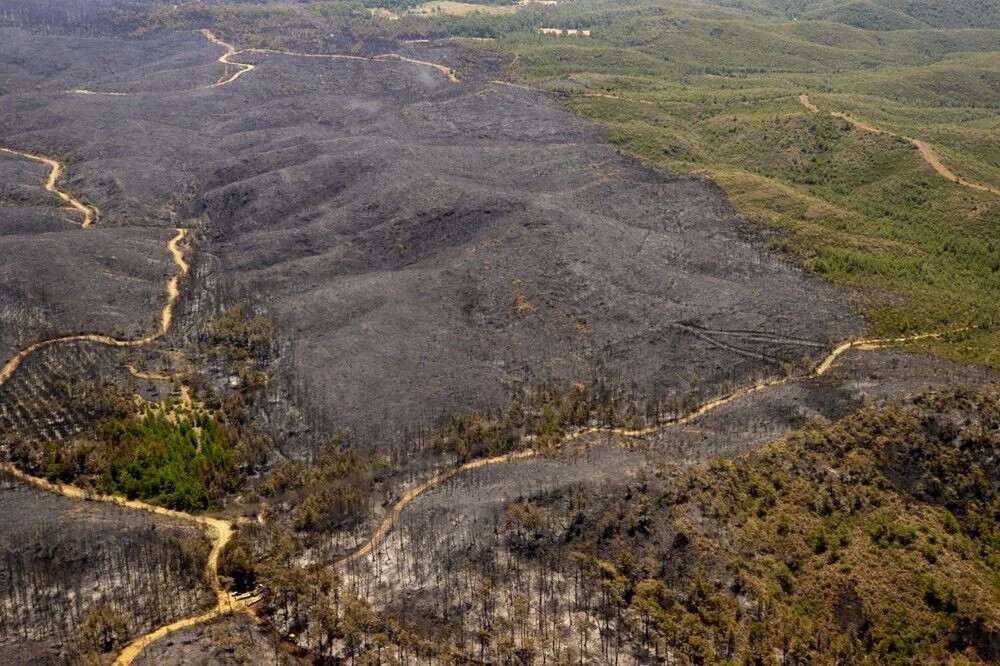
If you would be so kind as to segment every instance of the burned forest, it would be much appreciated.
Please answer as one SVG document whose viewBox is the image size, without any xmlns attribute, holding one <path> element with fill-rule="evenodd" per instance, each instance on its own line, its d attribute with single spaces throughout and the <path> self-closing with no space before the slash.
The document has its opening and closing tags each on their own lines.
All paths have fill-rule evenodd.
<svg viewBox="0 0 1000 666">
<path fill-rule="evenodd" d="M 970 2 L 785 2 L 546 0 L 459 2 L 218 0 L 0 0 L 0 664 L 635 664 L 982 664 L 1000 661 L 1000 370 L 997 297 L 1000 287 L 999 61 L 1000 10 Z"/>
</svg>

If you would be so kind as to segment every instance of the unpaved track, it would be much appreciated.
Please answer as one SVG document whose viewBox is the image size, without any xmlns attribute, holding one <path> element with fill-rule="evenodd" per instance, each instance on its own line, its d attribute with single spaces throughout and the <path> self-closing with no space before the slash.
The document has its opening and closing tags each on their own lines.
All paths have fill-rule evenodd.
<svg viewBox="0 0 1000 666">
<path fill-rule="evenodd" d="M 243 53 L 275 55 L 308 58 L 350 60 L 383 62 L 394 60 L 432 68 L 444 73 L 451 82 L 456 83 L 461 82 L 453 69 L 441 64 L 412 58 L 396 53 L 388 53 L 372 56 L 361 56 L 345 54 L 321 54 L 257 48 L 238 49 L 233 45 L 220 39 L 210 29 L 201 29 L 200 33 L 212 43 L 223 47 L 225 51 L 217 60 L 225 66 L 224 72 L 215 83 L 182 90 L 172 91 L 177 93 L 204 90 L 231 84 L 243 75 L 256 69 L 256 65 L 232 60 L 233 57 Z M 104 96 L 124 96 L 144 93 L 110 92 L 82 89 L 72 89 L 64 92 L 74 94 Z M 231 67 L 235 68 L 234 72 L 229 71 Z"/>
<path fill-rule="evenodd" d="M 138 501 L 110 495 L 93 494 L 75 486 L 59 485 L 25 473 L 10 463 L 0 463 L 0 468 L 18 478 L 45 490 L 70 498 L 91 501 L 98 501 L 194 523 L 208 528 L 212 537 L 212 547 L 206 563 L 205 573 L 217 596 L 217 603 L 212 609 L 201 614 L 166 625 L 140 638 L 125 648 L 114 663 L 118 665 L 130 664 L 143 648 L 164 635 L 187 626 L 211 619 L 225 612 L 229 612 L 245 602 L 238 601 L 222 590 L 217 573 L 218 561 L 221 551 L 232 535 L 231 522 L 206 516 L 195 516 Z"/>
<path fill-rule="evenodd" d="M 233 531 L 232 523 L 225 520 L 203 516 L 193 516 L 180 512 L 171 511 L 169 515 L 207 525 L 213 532 L 212 548 L 206 563 L 206 575 L 216 595 L 216 605 L 209 610 L 197 615 L 181 619 L 160 627 L 153 631 L 140 637 L 128 645 L 112 663 L 116 666 L 129 666 L 146 647 L 163 637 L 175 631 L 211 620 L 221 615 L 240 610 L 248 609 L 252 601 L 237 598 L 223 589 L 218 577 L 218 561 L 222 550 L 232 537 Z M 135 503 L 145 507 L 143 503 Z"/>
<path fill-rule="evenodd" d="M 830 115 L 844 120 L 857 128 L 874 133 L 901 138 L 916 146 L 924 160 L 941 176 L 960 185 L 979 191 L 1000 195 L 1000 189 L 995 188 L 961 179 L 942 162 L 940 157 L 930 144 L 924 141 L 875 127 L 844 112 L 830 111 Z M 810 101 L 806 94 L 800 94 L 798 100 L 805 108 L 814 113 L 821 113 L 820 109 Z"/>
<path fill-rule="evenodd" d="M 388 53 L 369 57 L 344 54 L 319 54 L 256 48 L 248 48 L 234 53 L 256 53 L 308 58 L 357 60 L 362 61 L 380 61 L 395 60 L 428 67 L 435 69 L 445 74 L 451 82 L 456 83 L 460 82 L 452 68 L 436 63 L 415 59 L 395 53 Z"/>
<path fill-rule="evenodd" d="M 218 62 L 225 64 L 225 70 L 222 76 L 213 84 L 204 87 L 206 88 L 218 87 L 231 83 L 244 74 L 255 69 L 255 65 L 244 63 L 230 61 L 230 58 L 238 53 L 233 45 L 221 40 L 208 29 L 202 29 L 200 32 L 211 42 L 225 48 L 225 53 L 218 58 Z M 230 66 L 237 68 L 231 75 L 227 75 Z"/>
<path fill-rule="evenodd" d="M 163 336 L 169 329 L 175 304 L 179 296 L 178 282 L 181 276 L 187 273 L 188 267 L 178 243 L 186 237 L 187 229 L 178 228 L 174 237 L 168 242 L 167 246 L 180 272 L 171 277 L 166 284 L 167 302 L 162 309 L 160 325 L 157 331 L 141 338 L 133 339 L 121 339 L 102 334 L 81 334 L 62 336 L 40 341 L 26 347 L 14 355 L 0 370 L 0 387 L 10 378 L 25 358 L 36 351 L 61 343 L 77 341 L 95 342 L 116 347 L 129 347 L 146 345 Z"/>
<path fill-rule="evenodd" d="M 0 148 L 0 152 L 40 162 L 50 167 L 50 173 L 44 185 L 45 189 L 55 194 L 72 208 L 83 214 L 83 218 L 80 224 L 84 229 L 89 226 L 98 218 L 98 211 L 95 207 L 86 205 L 67 192 L 58 188 L 56 183 L 63 170 L 63 165 L 54 159 L 22 151 L 6 148 Z"/>
</svg>

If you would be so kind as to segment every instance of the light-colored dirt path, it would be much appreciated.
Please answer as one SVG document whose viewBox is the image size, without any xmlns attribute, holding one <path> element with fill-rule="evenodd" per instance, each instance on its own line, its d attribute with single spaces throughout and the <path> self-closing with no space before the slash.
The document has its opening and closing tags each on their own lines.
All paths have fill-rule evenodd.
<svg viewBox="0 0 1000 666">
<path fill-rule="evenodd" d="M 346 54 L 319 54 L 269 49 L 247 48 L 235 53 L 256 53 L 305 58 L 328 59 L 336 59 L 366 61 L 379 61 L 396 60 L 412 64 L 433 68 L 445 74 L 451 82 L 456 83 L 461 82 L 453 69 L 437 63 L 415 59 L 395 53 L 388 53 L 372 56 L 361 56 Z"/>
<path fill-rule="evenodd" d="M 205 87 L 208 88 L 217 87 L 231 83 L 244 74 L 254 70 L 257 66 L 250 64 L 231 61 L 230 59 L 239 53 L 232 44 L 225 42 L 220 39 L 211 31 L 203 28 L 200 32 L 212 43 L 223 47 L 226 51 L 217 60 L 225 66 L 224 74 L 213 84 Z M 237 68 L 232 74 L 227 74 L 230 66 Z"/>
<path fill-rule="evenodd" d="M 939 175 L 957 184 L 979 191 L 1000 195 L 1000 189 L 995 188 L 961 179 L 941 161 L 940 157 L 930 144 L 921 140 L 891 132 L 875 127 L 844 112 L 830 111 L 830 115 L 843 119 L 855 127 L 869 132 L 902 138 L 916 146 L 922 157 Z M 801 94 L 798 98 L 800 103 L 807 109 L 814 113 L 821 113 L 820 109 L 810 100 L 806 94 Z"/>
<path fill-rule="evenodd" d="M 488 83 L 528 91 L 535 91 L 535 89 L 527 85 L 519 84 L 506 81 L 498 80 L 492 80 Z"/>
<path fill-rule="evenodd" d="M 64 91 L 64 92 L 73 94 L 99 96 L 126 96 L 130 93 L 120 92 L 116 92 L 96 91 L 88 89 L 72 89 Z"/>
<path fill-rule="evenodd" d="M 321 54 L 259 48 L 236 49 L 234 45 L 224 41 L 208 29 L 201 29 L 200 33 L 211 42 L 224 48 L 224 53 L 216 60 L 224 65 L 224 72 L 215 83 L 182 90 L 170 91 L 177 93 L 204 90 L 231 84 L 245 74 L 256 69 L 256 65 L 231 59 L 240 54 L 263 54 L 307 58 L 368 61 L 381 62 L 394 60 L 435 69 L 446 75 L 449 80 L 454 83 L 461 82 L 454 69 L 441 64 L 412 58 L 396 53 L 388 53 L 372 56 L 362 56 L 347 54 Z M 124 96 L 144 93 L 108 92 L 80 88 L 63 91 L 72 94 L 99 96 Z M 236 69 L 230 73 L 230 68 Z"/>
<path fill-rule="evenodd" d="M 333 567 L 339 569 L 370 554 L 378 544 L 388 533 L 395 524 L 403 510 L 423 493 L 460 474 L 467 471 L 491 465 L 501 464 L 534 456 L 537 452 L 530 450 L 524 450 L 489 458 L 477 459 L 447 470 L 438 474 L 409 490 L 396 502 L 382 521 L 366 542 L 356 550 L 332 563 Z M 580 437 L 584 433 L 575 433 L 573 437 Z"/>
<path fill-rule="evenodd" d="M 64 202 L 84 216 L 80 225 L 85 228 L 91 225 L 98 218 L 98 211 L 96 207 L 87 205 L 83 203 L 64 190 L 59 189 L 56 183 L 63 170 L 63 165 L 54 159 L 22 151 L 6 148 L 0 148 L 0 152 L 40 162 L 44 164 L 50 168 L 50 173 L 44 185 L 45 189 L 55 194 Z"/>
<path fill-rule="evenodd" d="M 214 607 L 200 614 L 181 619 L 158 628 L 140 637 L 128 645 L 124 649 L 113 662 L 114 666 L 129 666 L 142 652 L 146 647 L 173 632 L 208 621 L 222 615 L 238 611 L 247 611 L 256 600 L 255 598 L 239 598 L 223 589 L 218 576 L 218 563 L 221 552 L 233 535 L 233 526 L 229 521 L 202 516 L 193 516 L 179 512 L 170 512 L 175 517 L 204 524 L 210 528 L 212 535 L 212 548 L 206 563 L 206 576 L 216 595 L 216 603 Z"/>
</svg>

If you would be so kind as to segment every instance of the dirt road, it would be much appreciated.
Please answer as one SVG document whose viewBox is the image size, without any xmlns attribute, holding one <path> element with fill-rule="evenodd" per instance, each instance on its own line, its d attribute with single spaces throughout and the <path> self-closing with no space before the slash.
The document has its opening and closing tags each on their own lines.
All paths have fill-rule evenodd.
<svg viewBox="0 0 1000 666">
<path fill-rule="evenodd" d="M 201 29 L 200 33 L 212 43 L 223 47 L 225 51 L 217 60 L 225 66 L 223 73 L 217 81 L 211 84 L 182 90 L 170 91 L 178 93 L 204 90 L 231 84 L 245 74 L 256 69 L 257 65 L 231 60 L 236 56 L 243 53 L 250 53 L 309 58 L 350 60 L 383 62 L 394 60 L 431 68 L 443 72 L 452 83 L 460 82 L 454 69 L 437 63 L 412 58 L 396 53 L 386 53 L 369 57 L 347 54 L 321 54 L 257 48 L 238 49 L 233 45 L 220 39 L 210 29 Z M 79 88 L 64 91 L 73 94 L 104 96 L 124 96 L 136 93 L 101 91 Z M 230 67 L 236 67 L 235 71 L 230 74 Z"/>
<path fill-rule="evenodd" d="M 256 69 L 255 65 L 244 63 L 230 61 L 231 57 L 239 53 L 232 44 L 222 41 L 208 29 L 202 29 L 200 32 L 210 41 L 215 44 L 224 47 L 225 51 L 217 60 L 225 66 L 224 73 L 215 83 L 204 87 L 207 88 L 217 87 L 231 83 L 244 74 Z M 237 68 L 232 74 L 227 74 L 230 66 Z"/>
<path fill-rule="evenodd" d="M 718 408 L 766 389 L 791 382 L 801 381 L 825 375 L 843 354 L 852 349 L 872 350 L 897 344 L 925 339 L 938 338 L 950 333 L 962 332 L 969 329 L 963 328 L 947 332 L 918 334 L 894 338 L 860 338 L 843 342 L 837 346 L 818 363 L 809 374 L 778 378 L 742 388 L 704 403 L 681 417 L 639 429 L 613 428 L 594 426 L 569 433 L 563 438 L 562 444 L 568 444 L 585 436 L 599 433 L 629 437 L 639 437 L 646 436 L 693 421 Z M 440 473 L 406 492 L 392 507 L 368 540 L 353 552 L 329 564 L 335 569 L 341 569 L 372 553 L 377 545 L 392 529 L 404 509 L 421 495 L 450 479 L 462 473 L 487 466 L 503 464 L 536 456 L 539 452 L 532 450 L 522 450 L 499 456 L 477 459 Z"/>
<path fill-rule="evenodd" d="M 866 123 L 846 113 L 833 111 L 830 115 L 843 119 L 858 128 L 869 132 L 902 138 L 917 147 L 924 160 L 941 176 L 960 185 L 984 192 L 1000 195 L 1000 189 L 995 188 L 961 179 L 943 163 L 933 147 L 924 141 L 884 130 Z M 821 113 L 820 109 L 810 101 L 807 95 L 801 94 L 798 99 L 805 108 L 814 113 Z"/>
<path fill-rule="evenodd" d="M 178 228 L 174 237 L 168 242 L 167 247 L 180 271 L 166 282 L 167 301 L 161 312 L 161 320 L 159 329 L 149 335 L 135 339 L 120 339 L 102 334 L 81 334 L 61 336 L 40 341 L 26 347 L 18 352 L 0 368 L 0 385 L 4 384 L 13 374 L 24 359 L 34 352 L 57 344 L 78 341 L 95 342 L 115 347 L 129 347 L 146 345 L 163 336 L 169 329 L 172 318 L 173 309 L 179 296 L 179 280 L 182 275 L 186 274 L 189 268 L 179 247 L 180 241 L 184 239 L 187 233 L 186 229 Z"/>
<path fill-rule="evenodd" d="M 50 173 L 44 185 L 45 189 L 55 194 L 72 208 L 83 214 L 81 227 L 85 228 L 91 225 L 98 218 L 98 211 L 96 207 L 86 205 L 65 191 L 58 188 L 56 183 L 63 170 L 63 165 L 54 159 L 26 152 L 5 148 L 0 148 L 0 152 L 25 158 L 43 163 L 50 168 Z"/>
<path fill-rule="evenodd" d="M 76 499 L 103 502 L 194 523 L 208 528 L 213 543 L 206 563 L 205 574 L 217 596 L 217 603 L 213 608 L 199 615 L 182 619 L 161 627 L 129 644 L 113 663 L 119 666 L 130 664 L 147 645 L 176 630 L 211 619 L 219 615 L 247 606 L 247 600 L 239 600 L 223 590 L 218 579 L 218 560 L 222 550 L 231 538 L 233 531 L 232 524 L 225 520 L 204 516 L 195 516 L 138 501 L 115 496 L 90 493 L 78 487 L 51 483 L 44 479 L 28 475 L 10 463 L 0 463 L 0 469 L 49 492 Z"/>
</svg>

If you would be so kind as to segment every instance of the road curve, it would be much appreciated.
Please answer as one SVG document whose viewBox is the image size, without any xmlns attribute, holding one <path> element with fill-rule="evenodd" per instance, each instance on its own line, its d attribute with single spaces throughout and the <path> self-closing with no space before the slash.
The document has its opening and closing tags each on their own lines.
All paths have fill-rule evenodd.
<svg viewBox="0 0 1000 666">
<path fill-rule="evenodd" d="M 0 152 L 40 162 L 50 167 L 50 173 L 44 185 L 45 189 L 55 194 L 72 208 L 83 214 L 83 218 L 80 224 L 83 228 L 89 227 L 99 217 L 97 208 L 83 203 L 67 192 L 58 188 L 56 183 L 63 170 L 63 165 L 54 159 L 27 152 L 6 148 L 0 148 Z"/>
<path fill-rule="evenodd" d="M 238 610 L 247 610 L 253 602 L 245 599 L 240 599 L 222 588 L 218 575 L 218 563 L 221 552 L 233 535 L 233 526 L 231 522 L 221 519 L 204 516 L 193 516 L 180 512 L 171 511 L 171 515 L 185 520 L 198 522 L 209 527 L 212 533 L 212 546 L 205 568 L 206 577 L 216 595 L 216 604 L 210 609 L 200 614 L 183 618 L 158 628 L 153 631 L 141 636 L 125 647 L 114 660 L 113 666 L 129 666 L 142 652 L 146 647 L 167 635 L 183 628 L 199 624 Z"/>
<path fill-rule="evenodd" d="M 217 574 L 218 560 L 222 550 L 231 538 L 233 531 L 230 521 L 204 516 L 197 516 L 117 496 L 90 493 L 76 486 L 56 484 L 44 479 L 27 474 L 12 464 L 0 462 L 0 469 L 37 487 L 62 496 L 80 500 L 97 501 L 195 523 L 208 529 L 212 537 L 212 547 L 206 563 L 205 574 L 217 596 L 216 606 L 196 616 L 185 618 L 161 627 L 139 638 L 127 646 L 114 662 L 115 666 L 125 666 L 132 663 L 145 647 L 165 635 L 181 628 L 209 620 L 219 615 L 247 606 L 247 602 L 237 599 L 222 589 Z"/>
<path fill-rule="evenodd" d="M 957 184 L 979 191 L 1000 195 L 1000 189 L 968 181 L 959 177 L 942 162 L 938 154 L 931 145 L 924 141 L 878 128 L 856 118 L 844 112 L 830 111 L 830 115 L 844 120 L 859 129 L 874 133 L 901 138 L 916 146 L 923 159 L 941 176 Z M 810 100 L 806 94 L 800 94 L 798 100 L 809 112 L 820 113 L 820 109 Z"/>
<path fill-rule="evenodd" d="M 252 64 L 229 61 L 231 57 L 239 53 L 232 44 L 225 42 L 220 39 L 211 31 L 203 28 L 200 32 L 210 41 L 215 44 L 224 47 L 225 51 L 217 60 L 226 66 L 223 74 L 215 83 L 204 87 L 205 88 L 219 87 L 231 83 L 244 74 L 253 70 L 257 67 Z M 234 66 L 236 69 L 231 75 L 227 75 L 230 66 Z"/>
<path fill-rule="evenodd" d="M 445 74 L 451 82 L 456 83 L 460 82 L 453 69 L 437 63 L 415 59 L 396 53 L 388 53 L 372 56 L 362 56 L 347 54 L 320 54 L 258 48 L 247 48 L 234 53 L 255 53 L 307 58 L 356 60 L 363 61 L 380 61 L 395 60 L 428 67 L 435 69 Z"/>
<path fill-rule="evenodd" d="M 172 318 L 173 309 L 179 296 L 179 280 L 182 275 L 186 274 L 189 268 L 179 247 L 180 241 L 184 239 L 187 233 L 186 229 L 178 228 L 174 237 L 166 244 L 180 272 L 170 278 L 166 284 L 167 302 L 161 311 L 160 324 L 158 330 L 144 337 L 133 339 L 121 339 L 102 334 L 79 334 L 55 337 L 37 342 L 22 349 L 18 352 L 0 368 L 0 387 L 10 378 L 25 358 L 37 351 L 61 343 L 79 341 L 95 342 L 116 347 L 129 347 L 146 345 L 161 337 L 168 331 Z"/>
</svg>

